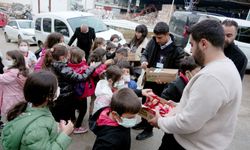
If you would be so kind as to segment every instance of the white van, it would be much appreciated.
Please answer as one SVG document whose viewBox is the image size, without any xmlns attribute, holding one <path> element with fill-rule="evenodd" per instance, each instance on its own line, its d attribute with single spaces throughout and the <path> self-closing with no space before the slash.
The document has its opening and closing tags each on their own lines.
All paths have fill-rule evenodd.
<svg viewBox="0 0 250 150">
<path fill-rule="evenodd" d="M 44 43 L 48 35 L 53 32 L 58 32 L 63 34 L 64 36 L 65 43 L 68 43 L 74 32 L 76 28 L 81 26 L 81 24 L 85 24 L 89 26 L 94 28 L 96 33 L 96 37 L 101 37 L 105 39 L 105 40 L 109 40 L 110 38 L 113 34 L 117 34 L 120 38 L 120 39 L 119 43 L 124 44 L 127 42 L 124 38 L 122 33 L 112 29 L 110 29 L 104 24 L 102 20 L 98 19 L 97 17 L 90 13 L 75 11 L 67 11 L 65 12 L 58 12 L 42 13 L 35 16 L 35 35 L 37 42 L 39 46 Z M 73 45 L 75 45 L 76 41 L 75 41 Z"/>
</svg>

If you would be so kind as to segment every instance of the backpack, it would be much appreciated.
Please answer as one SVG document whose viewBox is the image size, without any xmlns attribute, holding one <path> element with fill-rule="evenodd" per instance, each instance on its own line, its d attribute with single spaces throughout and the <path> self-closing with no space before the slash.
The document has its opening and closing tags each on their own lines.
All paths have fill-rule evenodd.
<svg viewBox="0 0 250 150">
<path fill-rule="evenodd" d="M 95 85 L 93 79 L 88 79 L 87 81 L 78 83 L 74 86 L 75 95 L 78 97 L 83 98 L 87 98 L 85 97 L 92 96 L 94 94 L 95 90 Z"/>
</svg>

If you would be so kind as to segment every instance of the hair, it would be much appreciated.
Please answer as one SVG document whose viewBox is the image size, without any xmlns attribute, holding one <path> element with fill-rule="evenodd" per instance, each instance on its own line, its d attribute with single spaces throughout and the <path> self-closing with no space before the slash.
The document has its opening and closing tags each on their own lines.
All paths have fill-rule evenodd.
<svg viewBox="0 0 250 150">
<path fill-rule="evenodd" d="M 63 35 L 62 34 L 57 32 L 54 32 L 48 35 L 46 41 L 45 40 L 44 46 L 46 49 L 51 48 L 56 44 L 61 42 L 61 38 L 63 38 Z"/>
<path fill-rule="evenodd" d="M 93 44 L 92 50 L 94 50 L 100 46 L 100 45 L 105 44 L 105 39 L 100 37 L 101 38 L 96 38 Z"/>
<path fill-rule="evenodd" d="M 148 32 L 148 30 L 146 26 L 142 24 L 143 25 L 140 25 L 136 26 L 135 31 L 141 33 L 142 33 L 142 37 L 139 39 L 138 40 L 135 34 L 133 38 L 132 41 L 131 39 L 130 45 L 133 44 L 135 44 L 136 47 L 139 47 L 140 45 L 144 40 L 147 36 Z"/>
<path fill-rule="evenodd" d="M 119 36 L 117 34 L 113 34 L 110 38 L 110 41 L 113 41 L 116 37 L 119 41 Z"/>
<path fill-rule="evenodd" d="M 7 55 L 13 59 L 14 63 L 10 68 L 7 69 L 11 69 L 15 68 L 19 70 L 18 76 L 19 74 L 20 76 L 20 74 L 24 76 L 25 77 L 27 77 L 29 73 L 29 71 L 26 67 L 26 64 L 24 56 L 17 50 L 14 50 L 6 52 Z"/>
<path fill-rule="evenodd" d="M 109 51 L 114 48 L 117 48 L 117 46 L 110 41 L 108 42 L 107 43 L 106 50 Z"/>
<path fill-rule="evenodd" d="M 31 73 L 28 77 L 25 83 L 23 91 L 26 102 L 22 102 L 14 106 L 7 114 L 7 120 L 10 121 L 14 119 L 26 110 L 27 106 L 27 102 L 33 103 L 31 104 L 34 106 L 39 106 L 43 104 L 47 101 L 49 102 L 53 102 L 54 97 L 57 90 L 58 85 L 57 78 L 54 74 L 48 71 L 41 71 L 39 72 Z"/>
<path fill-rule="evenodd" d="M 57 44 L 55 45 L 50 49 L 49 48 L 46 52 L 45 58 L 43 64 L 43 68 L 50 68 L 52 63 L 52 62 L 56 61 L 60 61 L 59 60 L 61 56 L 66 56 L 68 53 L 68 51 L 66 47 L 62 45 Z"/>
<path fill-rule="evenodd" d="M 158 35 L 162 34 L 166 34 L 169 33 L 169 27 L 167 23 L 163 22 L 158 22 L 155 26 L 153 31 L 154 33 L 154 34 Z"/>
<path fill-rule="evenodd" d="M 236 29 L 237 32 L 238 28 L 238 23 L 236 21 L 228 19 L 224 20 L 222 23 L 222 25 L 227 26 L 234 26 Z"/>
<path fill-rule="evenodd" d="M 22 44 L 20 43 L 25 43 L 29 46 L 30 46 L 27 40 L 21 40 L 19 41 L 18 42 L 18 47 Z"/>
<path fill-rule="evenodd" d="M 124 60 L 121 60 L 117 62 L 116 65 L 121 69 L 125 69 L 123 68 L 129 69 L 131 75 L 132 73 L 133 75 L 133 69 L 128 61 Z"/>
<path fill-rule="evenodd" d="M 191 56 L 185 56 L 185 57 L 181 59 L 180 64 L 179 71 L 184 74 L 185 74 L 186 71 L 191 71 L 197 68 L 198 67 L 199 67 L 198 63 L 197 65 L 193 57 Z"/>
<path fill-rule="evenodd" d="M 82 62 L 83 58 L 85 58 L 85 52 L 79 48 L 77 47 L 71 47 L 69 48 L 70 54 L 70 62 L 74 64 L 78 64 Z"/>
<path fill-rule="evenodd" d="M 122 71 L 119 67 L 115 65 L 112 65 L 108 67 L 106 71 L 102 74 L 101 73 L 101 78 L 104 79 L 106 77 L 107 80 L 111 79 L 113 82 L 113 84 L 118 81 L 119 81 L 122 76 L 123 72 Z"/>
<path fill-rule="evenodd" d="M 98 48 L 96 49 L 90 54 L 89 59 L 89 63 L 92 62 L 101 62 L 99 61 L 103 62 L 104 61 L 103 57 L 105 56 L 106 52 L 107 51 L 101 48 Z"/>
<path fill-rule="evenodd" d="M 189 28 L 189 34 L 191 34 L 194 41 L 198 42 L 203 38 L 209 41 L 213 46 L 223 48 L 224 42 L 224 30 L 222 26 L 218 21 L 209 19 L 207 19 L 195 24 Z"/>
<path fill-rule="evenodd" d="M 111 105 L 111 111 L 113 111 L 117 112 L 120 116 L 125 113 L 136 114 L 140 111 L 141 107 L 141 103 L 138 97 L 134 92 L 134 91 L 128 88 L 124 88 L 115 92 L 112 97 L 110 107 Z"/>
<path fill-rule="evenodd" d="M 128 48 L 123 47 L 121 48 L 120 48 L 115 52 L 122 55 L 125 57 L 128 57 Z"/>
</svg>

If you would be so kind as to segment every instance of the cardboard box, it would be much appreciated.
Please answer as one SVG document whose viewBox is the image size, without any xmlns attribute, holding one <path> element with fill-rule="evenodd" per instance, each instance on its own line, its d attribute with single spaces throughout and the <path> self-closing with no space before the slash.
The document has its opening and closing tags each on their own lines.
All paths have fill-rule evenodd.
<svg viewBox="0 0 250 150">
<path fill-rule="evenodd" d="M 168 105 L 167 100 L 161 98 L 157 96 L 156 97 L 152 99 L 148 98 L 147 99 L 146 103 L 142 105 L 142 107 L 138 114 L 143 118 L 147 120 L 148 120 L 152 119 L 155 115 L 155 110 L 156 106 L 160 107 L 161 108 L 160 110 L 160 114 L 161 116 L 165 116 L 174 106 L 172 106 Z M 168 107 L 163 107 L 166 106 Z"/>
<path fill-rule="evenodd" d="M 178 69 L 166 69 L 152 68 L 148 68 L 146 71 L 146 81 L 153 82 L 157 81 L 155 80 L 160 80 L 161 82 L 165 82 L 169 83 L 175 80 L 176 80 L 178 73 Z"/>
<path fill-rule="evenodd" d="M 128 55 L 128 61 L 132 61 L 136 62 L 139 61 L 140 63 L 140 56 L 138 54 L 129 52 Z"/>
</svg>

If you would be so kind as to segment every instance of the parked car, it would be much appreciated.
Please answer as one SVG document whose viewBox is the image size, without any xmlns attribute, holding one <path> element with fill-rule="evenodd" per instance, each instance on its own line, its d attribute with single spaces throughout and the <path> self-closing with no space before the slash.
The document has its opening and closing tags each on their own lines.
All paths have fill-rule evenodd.
<svg viewBox="0 0 250 150">
<path fill-rule="evenodd" d="M 35 16 L 35 36 L 37 40 L 38 45 L 42 45 L 49 34 L 53 32 L 58 32 L 63 34 L 64 36 L 65 43 L 68 43 L 70 39 L 74 33 L 75 29 L 83 24 L 85 24 L 89 26 L 94 28 L 96 33 L 96 37 L 101 37 L 105 39 L 105 40 L 109 40 L 110 38 L 113 34 L 117 34 L 120 38 L 120 39 L 119 43 L 124 44 L 126 43 L 122 33 L 112 29 L 110 29 L 104 24 L 102 20 L 90 13 L 75 11 L 68 11 L 66 12 L 58 12 L 42 13 Z M 75 42 L 73 45 L 77 42 L 75 40 Z"/>
<path fill-rule="evenodd" d="M 6 42 L 10 42 L 12 40 L 18 41 L 21 40 L 26 40 L 30 43 L 28 44 L 36 44 L 35 34 L 34 27 L 34 23 L 30 20 L 12 20 L 8 22 L 8 23 L 4 28 L 4 34 Z"/>
<path fill-rule="evenodd" d="M 190 49 L 191 51 L 191 46 L 188 41 L 189 41 L 189 37 L 186 33 L 186 29 L 190 27 L 192 25 L 205 19 L 213 19 L 217 20 L 221 22 L 225 20 L 225 19 L 229 19 L 233 20 L 237 22 L 239 27 L 238 30 L 237 36 L 235 40 L 235 44 L 239 47 L 246 56 L 249 61 L 248 62 L 247 66 L 247 70 L 250 70 L 250 21 L 239 19 L 226 17 L 218 15 L 212 14 L 206 14 L 202 12 L 192 12 L 176 11 L 172 16 L 170 20 L 169 27 L 171 34 L 173 34 L 177 42 L 177 44 L 183 47 L 186 53 L 191 54 Z"/>
</svg>

